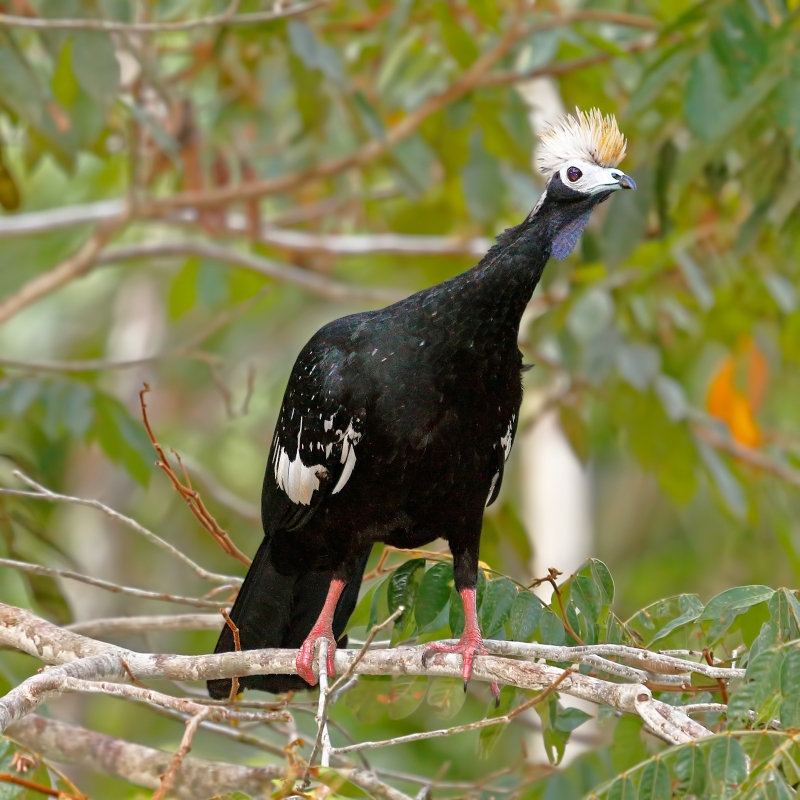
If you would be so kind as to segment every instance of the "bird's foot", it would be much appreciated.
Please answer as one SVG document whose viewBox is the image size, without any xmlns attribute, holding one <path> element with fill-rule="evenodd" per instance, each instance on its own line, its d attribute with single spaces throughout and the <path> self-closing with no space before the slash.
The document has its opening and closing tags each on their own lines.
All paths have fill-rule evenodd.
<svg viewBox="0 0 800 800">
<path fill-rule="evenodd" d="M 336 643 L 331 625 L 313 628 L 303 643 L 295 662 L 297 674 L 310 685 L 313 686 L 317 684 L 318 678 L 314 671 L 314 662 L 317 643 L 322 639 L 327 640 L 328 644 L 326 664 L 328 677 L 333 676 L 335 672 L 334 660 L 336 649 Z"/>
<path fill-rule="evenodd" d="M 446 653 L 458 653 L 462 655 L 462 676 L 465 693 L 472 671 L 473 663 L 476 656 L 487 655 L 488 653 L 479 630 L 465 630 L 457 644 L 448 644 L 437 642 L 428 643 L 423 650 L 422 659 L 423 665 L 427 667 L 429 658 L 437 652 Z M 495 700 L 495 705 L 499 706 L 500 689 L 496 682 L 491 682 L 490 687 Z"/>
</svg>

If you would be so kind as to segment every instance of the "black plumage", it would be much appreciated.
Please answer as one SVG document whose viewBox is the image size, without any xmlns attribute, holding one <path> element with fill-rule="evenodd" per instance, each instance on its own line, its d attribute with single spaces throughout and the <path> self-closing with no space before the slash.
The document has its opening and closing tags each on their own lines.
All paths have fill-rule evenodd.
<svg viewBox="0 0 800 800">
<path fill-rule="evenodd" d="M 457 650 L 464 655 L 464 679 L 468 679 L 473 657 L 484 652 L 474 608 L 483 509 L 496 499 L 517 426 L 522 394 L 522 357 L 516 345 L 521 317 L 551 253 L 563 257 L 573 248 L 593 208 L 618 188 L 633 188 L 633 182 L 621 172 L 609 169 L 596 154 L 591 160 L 565 160 L 562 169 L 553 170 L 543 198 L 523 223 L 506 231 L 475 268 L 388 307 L 337 319 L 316 333 L 298 356 L 284 397 L 263 484 L 262 515 L 265 537 L 231 612 L 244 648 L 304 646 L 298 658 L 298 674 L 241 677 L 239 686 L 276 692 L 307 687 L 317 679 L 310 670 L 315 641 L 322 635 L 344 644 L 343 632 L 355 606 L 361 578 L 373 544 L 381 542 L 402 548 L 416 548 L 440 537 L 447 541 L 453 556 L 455 584 L 465 603 L 465 631 Z M 586 192 L 570 188 L 575 164 L 584 165 L 579 175 L 597 170 Z M 227 697 L 232 683 L 226 679 L 208 682 L 212 697 Z M 233 650 L 232 633 L 224 628 L 215 652 Z"/>
</svg>

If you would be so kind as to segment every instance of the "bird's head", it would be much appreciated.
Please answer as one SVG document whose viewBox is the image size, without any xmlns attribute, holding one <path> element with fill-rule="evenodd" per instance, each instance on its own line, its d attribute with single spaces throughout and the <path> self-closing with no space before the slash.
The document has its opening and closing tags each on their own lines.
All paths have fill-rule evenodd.
<svg viewBox="0 0 800 800">
<path fill-rule="evenodd" d="M 624 159 L 627 143 L 612 115 L 604 115 L 596 108 L 586 113 L 576 109 L 576 116 L 568 115 L 560 119 L 542 134 L 538 154 L 538 166 L 547 179 L 547 187 L 529 217 L 529 221 L 540 212 L 545 212 L 549 219 L 553 241 L 551 252 L 555 258 L 564 258 L 573 249 L 594 207 L 619 189 L 636 189 L 634 181 L 616 166 Z"/>
</svg>

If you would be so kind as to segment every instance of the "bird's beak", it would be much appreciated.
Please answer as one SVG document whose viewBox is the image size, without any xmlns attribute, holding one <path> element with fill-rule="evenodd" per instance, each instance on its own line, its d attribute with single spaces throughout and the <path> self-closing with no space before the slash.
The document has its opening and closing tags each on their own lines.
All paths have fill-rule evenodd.
<svg viewBox="0 0 800 800">
<path fill-rule="evenodd" d="M 618 180 L 618 184 L 621 189 L 629 189 L 636 190 L 636 185 L 633 179 L 626 174 L 622 174 Z"/>
</svg>

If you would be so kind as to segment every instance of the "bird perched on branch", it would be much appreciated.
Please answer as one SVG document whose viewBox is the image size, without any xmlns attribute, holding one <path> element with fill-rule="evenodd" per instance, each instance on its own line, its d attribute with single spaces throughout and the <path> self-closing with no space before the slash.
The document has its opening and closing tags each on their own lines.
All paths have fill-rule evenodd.
<svg viewBox="0 0 800 800">
<path fill-rule="evenodd" d="M 355 607 L 361 580 L 373 544 L 380 542 L 400 548 L 417 548 L 440 537 L 448 542 L 453 558 L 455 586 L 463 601 L 465 626 L 458 645 L 429 644 L 425 653 L 460 652 L 466 686 L 475 657 L 486 653 L 475 613 L 479 546 L 484 508 L 496 500 L 516 431 L 522 395 L 522 358 L 517 345 L 520 320 L 550 256 L 562 260 L 572 251 L 595 206 L 620 189 L 635 189 L 634 181 L 617 168 L 627 146 L 614 118 L 595 110 L 563 118 L 542 135 L 537 161 L 548 182 L 539 202 L 522 223 L 505 231 L 475 268 L 383 309 L 347 316 L 322 327 L 302 350 L 293 368 L 276 427 L 262 491 L 263 540 L 231 611 L 244 650 L 268 647 L 300 648 L 296 675 L 260 675 L 240 678 L 239 686 L 276 692 L 307 688 L 318 681 L 312 667 L 317 640 L 329 640 L 327 669 L 332 675 L 334 650 Z M 228 697 L 231 680 L 212 680 L 207 684 L 212 697 Z M 214 652 L 235 650 L 232 629 L 225 627 Z"/>
</svg>

